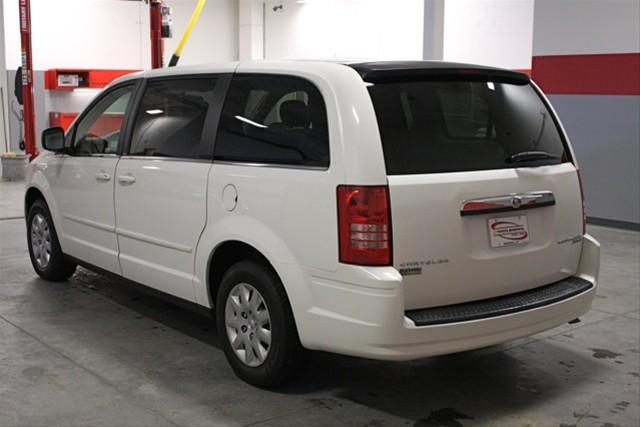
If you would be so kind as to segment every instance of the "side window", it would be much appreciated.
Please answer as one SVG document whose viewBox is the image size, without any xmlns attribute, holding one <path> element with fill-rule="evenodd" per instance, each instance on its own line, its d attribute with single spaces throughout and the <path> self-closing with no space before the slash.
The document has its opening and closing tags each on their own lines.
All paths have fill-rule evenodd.
<svg viewBox="0 0 640 427">
<path fill-rule="evenodd" d="M 134 85 L 129 85 L 112 91 L 99 100 L 77 125 L 72 144 L 73 153 L 82 155 L 99 154 L 117 154 L 118 147 L 126 110 L 134 89 Z"/>
<path fill-rule="evenodd" d="M 234 76 L 224 105 L 214 149 L 214 159 L 220 160 L 274 164 L 329 167 L 329 143 L 325 103 L 318 89 L 307 80 L 292 76 L 245 74 L 238 74 Z"/>
<path fill-rule="evenodd" d="M 216 78 L 191 78 L 180 80 L 175 79 L 154 81 L 148 83 L 136 116 L 129 154 L 141 156 L 155 156 L 194 159 L 200 158 L 200 147 L 204 127 L 208 111 L 211 104 L 216 83 Z"/>
</svg>

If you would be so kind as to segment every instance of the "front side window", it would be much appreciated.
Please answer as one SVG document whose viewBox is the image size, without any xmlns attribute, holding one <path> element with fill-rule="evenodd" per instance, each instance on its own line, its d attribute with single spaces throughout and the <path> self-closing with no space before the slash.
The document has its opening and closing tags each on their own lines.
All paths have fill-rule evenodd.
<svg viewBox="0 0 640 427">
<path fill-rule="evenodd" d="M 168 80 L 152 81 L 148 83 L 136 116 L 129 154 L 139 156 L 153 156 L 192 159 L 201 158 L 201 145 L 206 118 L 213 99 L 213 94 L 216 83 L 216 78 L 189 78 L 184 80 L 172 79 Z"/>
<path fill-rule="evenodd" d="M 134 88 L 133 84 L 113 90 L 98 101 L 77 125 L 72 143 L 72 153 L 80 155 L 103 154 L 117 154 L 126 110 L 131 98 Z"/>
<path fill-rule="evenodd" d="M 295 165 L 327 168 L 329 164 L 329 144 L 325 103 L 318 89 L 307 80 L 293 76 L 241 74 L 233 78 L 224 106 L 214 150 L 214 159 L 220 160 L 285 165 Z"/>
</svg>

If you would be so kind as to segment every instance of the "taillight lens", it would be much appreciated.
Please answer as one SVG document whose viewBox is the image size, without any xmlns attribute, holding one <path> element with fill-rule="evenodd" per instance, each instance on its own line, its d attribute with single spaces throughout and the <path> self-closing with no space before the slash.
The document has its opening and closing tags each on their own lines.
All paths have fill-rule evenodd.
<svg viewBox="0 0 640 427">
<path fill-rule="evenodd" d="M 337 190 L 339 234 L 339 254 L 340 262 L 352 264 L 374 266 L 391 265 L 391 251 L 392 247 L 390 213 L 389 192 L 387 186 L 339 186 Z"/>
<path fill-rule="evenodd" d="M 583 235 L 586 234 L 586 224 L 587 222 L 586 209 L 584 193 L 582 180 L 581 178 L 580 171 L 576 169 L 578 178 L 581 198 L 582 208 L 582 231 Z"/>
</svg>

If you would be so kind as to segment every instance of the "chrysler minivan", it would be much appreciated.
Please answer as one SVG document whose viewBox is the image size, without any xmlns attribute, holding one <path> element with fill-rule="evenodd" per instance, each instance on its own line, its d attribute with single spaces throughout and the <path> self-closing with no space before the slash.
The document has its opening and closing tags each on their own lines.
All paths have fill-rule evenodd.
<svg viewBox="0 0 640 427">
<path fill-rule="evenodd" d="M 46 151 L 29 164 L 25 205 L 29 253 L 35 271 L 47 281 L 67 280 L 80 265 L 125 283 L 168 295 L 181 304 L 213 314 L 227 359 L 239 377 L 256 386 L 271 387 L 291 379 L 304 364 L 310 349 L 368 358 L 400 361 L 485 347 L 537 333 L 577 319 L 591 308 L 599 273 L 599 244 L 585 232 L 584 204 L 577 161 L 559 119 L 542 92 L 527 75 L 508 70 L 443 62 L 389 62 L 339 63 L 312 61 L 269 62 L 265 61 L 161 69 L 125 76 L 104 89 L 64 134 L 61 128 L 46 129 L 41 140 Z"/>
</svg>

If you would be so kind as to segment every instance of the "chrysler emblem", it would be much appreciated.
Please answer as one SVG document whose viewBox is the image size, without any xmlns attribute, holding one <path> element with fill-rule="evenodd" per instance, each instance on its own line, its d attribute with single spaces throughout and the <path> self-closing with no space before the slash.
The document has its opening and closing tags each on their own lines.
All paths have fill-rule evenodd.
<svg viewBox="0 0 640 427">
<path fill-rule="evenodd" d="M 511 203 L 512 208 L 517 209 L 521 207 L 522 202 L 521 198 L 517 197 L 513 197 L 515 198 L 512 198 Z"/>
</svg>

